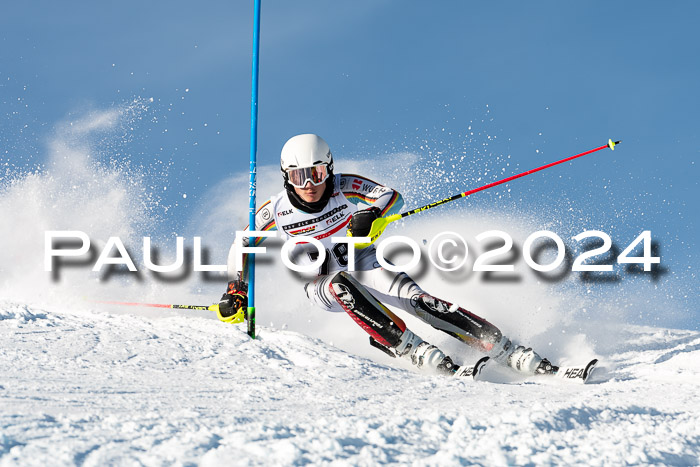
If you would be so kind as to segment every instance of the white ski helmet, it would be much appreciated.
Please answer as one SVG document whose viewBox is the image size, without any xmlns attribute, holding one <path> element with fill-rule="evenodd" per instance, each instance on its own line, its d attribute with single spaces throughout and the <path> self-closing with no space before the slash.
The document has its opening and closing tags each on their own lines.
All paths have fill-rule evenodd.
<svg viewBox="0 0 700 467">
<path fill-rule="evenodd" d="M 322 183 L 333 171 L 333 161 L 332 154 L 328 145 L 322 138 L 314 134 L 303 134 L 292 137 L 288 140 L 283 147 L 281 153 L 281 169 L 284 174 L 285 182 L 288 182 L 294 186 L 303 186 L 307 181 L 311 181 L 315 185 Z M 310 169 L 315 168 L 322 169 L 319 175 L 323 175 L 323 179 L 314 178 L 311 171 L 302 171 L 307 173 L 302 174 L 294 169 Z M 292 172 L 292 179 L 296 175 L 300 176 L 300 180 L 290 180 L 290 172 Z"/>
</svg>

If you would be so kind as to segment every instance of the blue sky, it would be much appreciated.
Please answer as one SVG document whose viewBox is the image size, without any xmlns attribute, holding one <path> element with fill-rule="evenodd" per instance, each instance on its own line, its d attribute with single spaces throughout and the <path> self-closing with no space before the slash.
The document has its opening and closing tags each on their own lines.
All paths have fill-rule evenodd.
<svg viewBox="0 0 700 467">
<path fill-rule="evenodd" d="M 259 164 L 276 164 L 281 146 L 288 137 L 301 132 L 318 132 L 330 143 L 336 157 L 360 158 L 406 150 L 432 158 L 455 151 L 484 151 L 485 156 L 511 155 L 512 168 L 525 170 L 604 144 L 610 137 L 624 142 L 614 153 L 607 151 L 517 183 L 519 202 L 541 206 L 560 198 L 577 199 L 602 215 L 594 216 L 592 228 L 623 222 L 612 229 L 625 244 L 644 228 L 658 233 L 667 265 L 697 286 L 697 278 L 691 271 L 697 258 L 699 119 L 700 97 L 700 34 L 697 27 L 700 5 L 695 1 L 659 2 L 535 2 L 301 1 L 263 0 L 261 46 Z M 0 21 L 0 158 L 29 166 L 47 160 L 47 143 L 59 123 L 94 110 L 121 105 L 135 98 L 154 99 L 118 148 L 119 156 L 147 165 L 156 159 L 171 163 L 171 182 L 176 189 L 163 196 L 168 203 L 178 201 L 184 215 L 211 186 L 248 168 L 252 2 L 88 2 L 35 2 L 5 4 Z M 475 187 L 446 184 L 440 197 Z M 472 203 L 495 203 L 486 195 Z M 462 168 L 467 174 L 477 170 L 473 165 Z M 612 214 L 627 211 L 624 221 Z"/>
</svg>

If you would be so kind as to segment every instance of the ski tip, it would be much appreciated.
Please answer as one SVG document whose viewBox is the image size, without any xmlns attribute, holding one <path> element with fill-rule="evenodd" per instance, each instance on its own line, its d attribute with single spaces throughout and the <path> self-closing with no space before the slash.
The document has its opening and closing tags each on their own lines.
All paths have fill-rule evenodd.
<svg viewBox="0 0 700 467">
<path fill-rule="evenodd" d="M 482 371 L 485 365 L 490 358 L 491 357 L 485 356 L 478 360 L 474 367 L 474 368 L 472 375 L 473 379 L 477 379 L 480 374 Z"/>
<path fill-rule="evenodd" d="M 609 139 L 608 143 L 608 147 L 612 150 L 614 151 L 615 146 L 621 143 L 621 140 L 620 140 L 613 142 L 612 139 Z"/>
<path fill-rule="evenodd" d="M 594 359 L 589 362 L 584 370 L 583 377 L 583 381 L 586 382 L 590 376 L 595 367 L 598 362 L 598 359 Z"/>
</svg>

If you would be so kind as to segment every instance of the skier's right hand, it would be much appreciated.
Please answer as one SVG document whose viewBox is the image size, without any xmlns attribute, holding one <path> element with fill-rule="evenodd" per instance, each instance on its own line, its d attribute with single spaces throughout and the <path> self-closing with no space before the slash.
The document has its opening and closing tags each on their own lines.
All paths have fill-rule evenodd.
<svg viewBox="0 0 700 467">
<path fill-rule="evenodd" d="M 378 218 L 381 217 L 381 212 L 379 208 L 375 207 L 371 207 L 367 209 L 356 211 L 352 215 L 347 228 L 348 235 L 354 237 L 364 237 L 370 234 L 373 222 Z"/>
<path fill-rule="evenodd" d="M 227 292 L 224 293 L 219 303 L 219 308 L 217 315 L 220 320 L 227 323 L 234 322 L 242 322 L 248 303 L 248 286 L 244 281 L 237 279 L 228 283 Z"/>
</svg>

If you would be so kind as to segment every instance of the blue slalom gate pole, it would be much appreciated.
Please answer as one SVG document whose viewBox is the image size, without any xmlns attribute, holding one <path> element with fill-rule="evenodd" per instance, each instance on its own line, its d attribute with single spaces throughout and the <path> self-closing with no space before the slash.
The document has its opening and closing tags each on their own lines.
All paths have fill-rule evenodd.
<svg viewBox="0 0 700 467">
<path fill-rule="evenodd" d="M 254 17 L 253 40 L 252 69 L 251 121 L 250 158 L 249 208 L 249 229 L 252 231 L 256 230 L 255 224 L 256 204 L 256 187 L 257 183 L 256 168 L 257 145 L 258 103 L 259 51 L 260 21 L 261 0 L 254 0 Z M 249 282 L 248 297 L 247 320 L 247 332 L 250 337 L 255 339 L 255 304 L 254 300 L 255 292 L 255 254 L 250 254 L 248 261 L 248 274 Z M 255 246 L 255 238 L 251 237 L 251 240 Z"/>
</svg>

